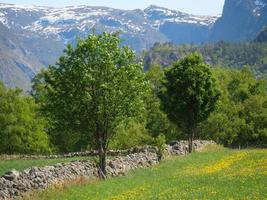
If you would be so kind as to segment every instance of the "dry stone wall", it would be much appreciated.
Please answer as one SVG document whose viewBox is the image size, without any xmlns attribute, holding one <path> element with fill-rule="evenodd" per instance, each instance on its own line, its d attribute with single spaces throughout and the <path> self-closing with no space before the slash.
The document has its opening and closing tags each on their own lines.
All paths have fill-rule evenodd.
<svg viewBox="0 0 267 200">
<path fill-rule="evenodd" d="M 188 152 L 189 147 L 188 146 L 188 141 L 182 140 L 180 141 L 173 141 L 168 144 L 167 143 L 166 149 L 167 155 L 186 155 Z M 208 145 L 212 145 L 217 144 L 213 141 L 207 140 L 195 140 L 193 143 L 193 148 L 195 151 L 199 151 L 204 147 Z"/>
<path fill-rule="evenodd" d="M 87 179 L 96 179 L 98 176 L 98 169 L 96 165 L 90 161 L 74 161 L 74 162 L 62 164 L 57 164 L 52 166 L 38 167 L 33 167 L 29 169 L 19 172 L 15 170 L 12 170 L 0 178 L 0 198 L 5 200 L 10 199 L 17 199 L 25 193 L 30 192 L 37 189 L 45 189 L 52 185 L 59 184 L 59 183 L 83 177 Z M 131 154 L 124 156 L 120 156 L 108 161 L 107 166 L 107 171 L 109 176 L 117 176 L 126 174 L 128 171 L 139 168 L 144 167 L 149 167 L 159 163 L 158 154 L 158 149 L 155 147 L 146 147 L 142 148 L 136 148 L 131 150 Z"/>
<path fill-rule="evenodd" d="M 98 176 L 98 169 L 95 163 L 88 161 L 74 161 L 74 162 L 42 167 L 33 167 L 20 172 L 12 170 L 0 178 L 0 200 L 15 199 L 19 199 L 23 194 L 28 193 L 36 189 L 41 190 L 45 189 L 53 185 L 83 177 L 87 179 L 96 179 Z M 117 176 L 124 175 L 131 170 L 144 167 L 149 167 L 159 163 L 159 153 L 158 148 L 149 146 L 145 147 L 139 148 L 133 148 L 129 150 L 121 151 L 117 151 L 117 157 L 107 162 L 107 171 L 109 176 Z M 185 155 L 188 149 L 187 141 L 174 141 L 166 146 L 167 154 L 170 155 Z M 195 141 L 194 144 L 195 149 L 198 150 L 209 144 L 214 144 L 214 142 L 208 141 Z"/>
<path fill-rule="evenodd" d="M 81 157 L 96 156 L 98 155 L 98 151 L 96 150 L 88 150 L 90 151 L 74 152 L 64 154 L 60 154 L 56 155 L 55 154 L 49 155 L 1 155 L 0 158 L 3 160 L 15 160 L 20 159 L 24 160 L 43 159 L 49 159 L 66 158 Z M 107 153 L 108 156 L 124 156 L 138 152 L 139 150 L 143 148 L 144 147 L 135 147 L 130 149 L 124 150 L 109 150 Z"/>
</svg>

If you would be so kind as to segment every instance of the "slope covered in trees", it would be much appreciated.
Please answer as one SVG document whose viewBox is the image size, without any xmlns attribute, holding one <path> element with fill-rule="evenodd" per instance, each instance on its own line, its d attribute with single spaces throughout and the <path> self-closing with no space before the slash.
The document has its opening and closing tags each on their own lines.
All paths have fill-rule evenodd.
<svg viewBox="0 0 267 200">
<path fill-rule="evenodd" d="M 245 66 L 249 66 L 256 76 L 261 77 L 266 77 L 267 71 L 267 43 L 230 43 L 220 42 L 215 44 L 195 45 L 175 45 L 171 43 L 160 44 L 156 44 L 149 50 L 143 53 L 145 68 L 147 70 L 154 64 L 160 64 L 163 68 L 171 65 L 175 61 L 186 56 L 187 55 L 194 52 L 198 52 L 202 54 L 207 64 L 209 64 L 212 66 L 216 66 L 239 69 Z"/>
</svg>

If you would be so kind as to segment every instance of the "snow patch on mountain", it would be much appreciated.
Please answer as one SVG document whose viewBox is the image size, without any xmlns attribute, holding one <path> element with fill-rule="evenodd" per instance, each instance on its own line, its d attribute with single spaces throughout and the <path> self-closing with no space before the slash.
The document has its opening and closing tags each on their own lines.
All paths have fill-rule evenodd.
<svg viewBox="0 0 267 200">
<path fill-rule="evenodd" d="M 261 0 L 256 0 L 254 1 L 255 5 L 255 9 L 253 10 L 253 14 L 257 16 L 260 16 L 261 15 L 261 11 L 266 5 L 266 3 Z"/>
<path fill-rule="evenodd" d="M 48 10 L 49 8 L 50 7 L 34 6 L 25 6 L 13 4 L 10 4 L 0 3 L 0 9 L 10 9 L 16 11 L 20 11 L 22 10 L 27 11 L 31 11 L 29 12 L 35 11 L 37 12 L 41 10 Z"/>
<path fill-rule="evenodd" d="M 160 27 L 166 23 L 172 23 L 181 24 L 185 23 L 189 24 L 193 24 L 197 26 L 212 26 L 219 16 L 203 16 L 193 15 L 169 9 L 156 6 L 150 6 L 144 10 L 137 9 L 135 10 L 122 10 L 105 7 L 77 6 L 71 6 L 59 8 L 32 6 L 22 6 L 10 4 L 0 4 L 0 22 L 4 24 L 6 27 L 20 30 L 24 37 L 28 38 L 37 36 L 38 37 L 51 38 L 67 43 L 75 40 L 77 36 L 85 36 L 94 27 L 100 31 L 107 31 L 111 32 L 120 30 L 125 35 L 132 37 L 139 37 L 148 33 L 156 33 L 158 38 L 162 38 L 166 37 L 160 32 Z"/>
<path fill-rule="evenodd" d="M 6 18 L 4 13 L 2 12 L 0 12 L 0 22 L 6 26 L 8 27 L 8 22 L 7 18 Z"/>
<path fill-rule="evenodd" d="M 255 5 L 260 8 L 265 7 L 266 3 L 265 3 L 261 0 L 255 0 Z"/>
<path fill-rule="evenodd" d="M 205 26 L 209 26 L 215 23 L 219 16 L 208 16 L 192 15 L 178 11 L 171 10 L 166 8 L 160 7 L 153 5 L 152 5 L 147 8 L 143 11 L 146 13 L 146 17 L 152 21 L 153 22 L 153 27 L 157 28 L 157 29 L 166 22 L 181 23 L 197 24 Z"/>
</svg>

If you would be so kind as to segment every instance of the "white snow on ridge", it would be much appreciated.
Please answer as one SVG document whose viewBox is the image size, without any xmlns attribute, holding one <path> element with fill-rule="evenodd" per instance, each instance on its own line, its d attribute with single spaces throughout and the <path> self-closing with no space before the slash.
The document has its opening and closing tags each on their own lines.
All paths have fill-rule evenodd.
<svg viewBox="0 0 267 200">
<path fill-rule="evenodd" d="M 8 22 L 6 18 L 4 13 L 0 12 L 0 22 L 5 25 L 8 26 Z"/>
<path fill-rule="evenodd" d="M 58 22 L 62 22 L 66 21 L 71 20 L 74 22 L 75 22 L 87 19 L 87 18 L 94 17 L 104 16 L 110 13 L 106 11 L 99 9 L 89 9 L 77 10 L 80 8 L 74 7 L 76 8 L 70 7 L 66 7 L 62 9 L 54 9 L 51 11 L 47 12 L 47 13 L 44 17 L 40 18 L 40 21 L 46 21 L 50 23 L 51 24 L 57 24 Z"/>
<path fill-rule="evenodd" d="M 202 25 L 209 26 L 215 23 L 215 22 L 220 16 L 221 15 L 215 16 L 208 16 L 192 15 L 178 11 L 168 9 L 152 5 L 145 9 L 146 17 L 152 19 L 153 23 L 154 21 L 153 27 L 157 29 L 166 22 L 182 23 L 197 24 Z M 157 19 L 155 20 L 153 20 L 153 19 Z"/>
<path fill-rule="evenodd" d="M 261 0 L 255 0 L 255 5 L 260 8 L 265 7 L 266 4 Z"/>
<path fill-rule="evenodd" d="M 50 9 L 49 7 L 37 6 L 25 6 L 13 4 L 8 4 L 0 3 L 0 9 L 11 9 L 17 11 L 23 10 L 30 11 L 35 11 L 46 10 Z"/>
<path fill-rule="evenodd" d="M 258 16 L 262 15 L 260 13 L 260 10 L 266 6 L 266 3 L 261 0 L 255 0 L 254 2 L 256 7 L 253 11 L 254 15 Z"/>
<path fill-rule="evenodd" d="M 218 16 L 205 16 L 191 15 L 177 11 L 155 6 L 151 6 L 145 9 L 138 20 L 134 18 L 135 16 L 130 13 L 131 11 L 102 7 L 78 6 L 71 6 L 59 8 L 32 6 L 22 6 L 10 4 L 0 4 L 0 22 L 10 28 L 9 19 L 9 15 L 5 13 L 9 10 L 15 10 L 16 14 L 21 11 L 32 12 L 38 12 L 39 19 L 26 25 L 24 24 L 14 24 L 26 31 L 31 33 L 49 37 L 51 36 L 67 41 L 73 36 L 65 35 L 72 31 L 78 31 L 82 33 L 83 31 L 88 30 L 94 26 L 99 25 L 107 30 L 121 30 L 125 33 L 135 34 L 146 32 L 148 28 L 159 29 L 160 26 L 167 22 L 196 24 L 205 26 L 209 26 L 214 23 L 218 18 Z M 104 22 L 100 21 L 104 18 Z"/>
</svg>

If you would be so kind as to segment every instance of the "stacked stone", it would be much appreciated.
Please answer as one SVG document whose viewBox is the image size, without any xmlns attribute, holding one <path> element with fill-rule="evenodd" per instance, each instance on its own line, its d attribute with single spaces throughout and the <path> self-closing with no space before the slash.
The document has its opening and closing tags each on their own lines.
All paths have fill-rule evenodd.
<svg viewBox="0 0 267 200">
<path fill-rule="evenodd" d="M 44 159 L 51 159 L 64 158 L 81 157 L 96 156 L 98 155 L 98 151 L 96 150 L 88 150 L 90 151 L 77 152 L 73 152 L 65 154 L 53 155 L 1 155 L 1 159 L 4 160 L 16 160 L 21 159 L 25 160 Z M 144 147 L 135 147 L 125 150 L 109 150 L 107 153 L 108 156 L 125 156 L 134 153 L 141 152 Z M 154 147 L 147 147 L 144 148 L 152 148 Z"/>
<path fill-rule="evenodd" d="M 27 193 L 37 189 L 42 190 L 50 186 L 70 180 L 74 180 L 83 177 L 90 180 L 98 178 L 98 169 L 95 163 L 88 161 L 74 161 L 70 163 L 58 164 L 51 166 L 39 167 L 35 167 L 19 172 L 15 170 L 12 170 L 0 178 L 0 199 L 4 200 L 18 198 Z M 107 161 L 107 172 L 109 176 L 115 176 L 124 175 L 131 170 L 144 167 L 149 167 L 158 164 L 160 156 L 158 148 L 149 146 L 144 147 L 136 147 L 128 150 L 116 151 L 109 151 L 109 155 L 116 156 L 118 157 Z M 188 151 L 188 141 L 173 141 L 168 144 L 166 148 L 168 155 L 185 155 Z M 207 145 L 216 144 L 212 141 L 195 140 L 194 143 L 194 149 L 199 150 Z M 75 156 L 88 155 L 88 153 L 82 152 L 80 153 L 76 153 L 68 154 L 68 157 Z"/>
<path fill-rule="evenodd" d="M 87 179 L 96 179 L 98 176 L 98 169 L 96 165 L 90 161 L 74 161 L 74 162 L 63 164 L 57 164 L 52 166 L 38 167 L 33 167 L 29 169 L 19 172 L 15 170 L 8 172 L 2 177 L 0 179 L 0 199 L 10 199 L 17 198 L 21 196 L 25 193 L 30 192 L 37 189 L 39 190 L 45 189 L 50 186 L 64 182 L 70 180 L 74 180 L 83 177 Z M 128 150 L 134 153 L 125 156 L 121 156 L 109 161 L 108 162 L 107 169 L 108 175 L 112 176 L 125 175 L 128 171 L 142 167 L 148 167 L 159 163 L 158 156 L 157 152 L 158 152 L 157 148 L 153 147 L 145 147 L 143 148 L 136 148 L 132 150 Z"/>
<path fill-rule="evenodd" d="M 76 161 L 66 164 L 57 164 L 52 166 L 38 167 L 33 167 L 29 169 L 19 172 L 15 170 L 8 172 L 2 177 L 0 179 L 0 199 L 10 199 L 21 195 L 24 193 L 29 192 L 35 189 L 44 189 L 52 185 L 57 184 L 64 181 L 70 180 L 74 180 L 82 176 L 88 178 L 92 178 L 97 176 L 96 165 L 88 161 Z"/>
<path fill-rule="evenodd" d="M 137 148 L 131 151 L 133 151 L 134 152 L 126 156 L 120 157 L 118 157 L 108 162 L 107 170 L 109 175 L 114 176 L 124 175 L 131 170 L 138 169 L 136 168 L 149 167 L 155 165 L 159 163 L 158 149 L 155 147 L 147 147 L 145 148 Z"/>
<path fill-rule="evenodd" d="M 188 152 L 188 141 L 182 140 L 180 141 L 173 141 L 169 143 L 166 147 L 166 151 L 168 155 L 186 155 Z M 193 148 L 195 151 L 199 151 L 200 150 L 204 147 L 208 145 L 212 145 L 217 144 L 213 141 L 209 140 L 195 140 L 193 143 Z"/>
</svg>

